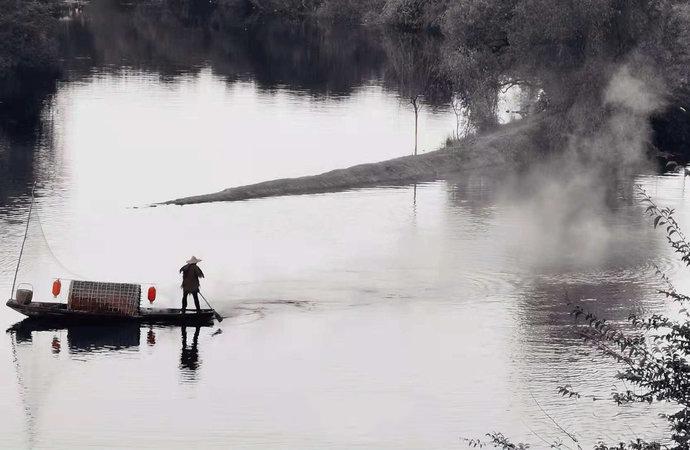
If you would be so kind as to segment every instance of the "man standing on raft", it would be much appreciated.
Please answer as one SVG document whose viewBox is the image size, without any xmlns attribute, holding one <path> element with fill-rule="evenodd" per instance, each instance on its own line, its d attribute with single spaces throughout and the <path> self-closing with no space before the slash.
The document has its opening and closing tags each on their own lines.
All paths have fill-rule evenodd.
<svg viewBox="0 0 690 450">
<path fill-rule="evenodd" d="M 191 293 L 194 300 L 197 313 L 200 313 L 200 306 L 198 297 L 200 284 L 199 279 L 204 277 L 202 270 L 198 267 L 197 263 L 202 261 L 201 260 L 193 256 L 179 271 L 182 275 L 182 285 L 183 293 L 181 314 L 186 312 L 188 295 Z"/>
</svg>

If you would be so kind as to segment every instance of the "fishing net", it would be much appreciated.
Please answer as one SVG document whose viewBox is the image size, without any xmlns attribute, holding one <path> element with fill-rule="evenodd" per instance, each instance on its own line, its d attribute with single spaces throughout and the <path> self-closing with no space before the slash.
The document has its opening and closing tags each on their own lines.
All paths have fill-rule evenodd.
<svg viewBox="0 0 690 450">
<path fill-rule="evenodd" d="M 71 280 L 77 280 L 85 278 L 66 267 L 56 255 L 50 245 L 41 222 L 41 205 L 36 202 L 31 209 L 30 216 L 27 210 L 28 223 L 25 228 L 26 236 L 22 250 L 18 249 L 21 253 L 21 259 L 16 276 L 15 292 L 11 293 L 14 299 L 16 289 L 33 289 L 33 301 L 46 301 L 67 302 L 68 295 L 67 288 Z M 55 279 L 60 279 L 63 287 L 57 296 L 52 295 L 52 284 Z"/>
<path fill-rule="evenodd" d="M 16 209 L 12 240 L 15 246 L 9 253 L 16 255 L 8 265 L 14 265 L 19 254 L 22 240 L 26 228 L 26 239 L 17 276 L 16 285 L 11 297 L 15 298 L 17 288 L 27 288 L 33 290 L 33 302 L 68 302 L 70 282 L 75 281 L 114 282 L 140 285 L 145 292 L 151 286 L 156 287 L 155 307 L 179 307 L 181 295 L 178 269 L 181 264 L 173 264 L 155 255 L 156 247 L 147 248 L 147 242 L 142 240 L 137 228 L 148 224 L 122 221 L 122 215 L 106 215 L 107 219 L 124 226 L 118 228 L 109 223 L 101 228 L 102 217 L 92 222 L 84 222 L 84 218 L 75 218 L 73 205 L 60 204 L 71 200 L 56 196 L 41 196 L 36 198 L 27 226 L 29 204 Z M 52 290 L 53 282 L 58 279 L 62 282 L 59 295 L 53 297 Z M 8 296 L 14 275 L 13 266 L 6 282 Z M 129 259 L 131 253 L 143 253 L 146 257 Z M 149 306 L 145 295 L 142 306 Z"/>
</svg>

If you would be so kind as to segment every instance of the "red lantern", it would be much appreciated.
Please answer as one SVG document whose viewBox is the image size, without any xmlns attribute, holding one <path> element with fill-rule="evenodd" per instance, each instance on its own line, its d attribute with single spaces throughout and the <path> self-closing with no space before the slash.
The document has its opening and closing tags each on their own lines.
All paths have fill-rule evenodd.
<svg viewBox="0 0 690 450">
<path fill-rule="evenodd" d="M 60 279 L 56 279 L 53 283 L 52 288 L 52 293 L 54 297 L 57 297 L 59 294 L 60 296 L 61 288 L 61 283 Z"/>
<path fill-rule="evenodd" d="M 150 287 L 149 287 L 147 295 L 148 299 L 152 304 L 156 298 L 156 288 L 152 286 Z"/>
</svg>

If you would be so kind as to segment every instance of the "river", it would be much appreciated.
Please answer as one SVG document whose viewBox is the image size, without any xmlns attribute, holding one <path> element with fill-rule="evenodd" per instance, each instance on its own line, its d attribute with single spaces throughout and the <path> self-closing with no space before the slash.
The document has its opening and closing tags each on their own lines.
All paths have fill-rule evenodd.
<svg viewBox="0 0 690 450">
<path fill-rule="evenodd" d="M 204 293 L 227 320 L 207 328 L 124 327 L 106 330 L 76 329 L 5 334 L 0 341 L 1 448 L 333 448 L 465 448 L 465 441 L 495 430 L 538 447 L 557 438 L 574 447 L 553 421 L 577 436 L 585 448 L 602 439 L 614 443 L 631 435 L 658 440 L 667 434 L 658 408 L 644 405 L 618 407 L 608 399 L 613 388 L 625 388 L 613 378 L 616 366 L 581 342 L 570 312 L 576 303 L 620 323 L 633 311 L 647 313 L 668 309 L 656 290 L 655 264 L 682 287 L 690 287 L 661 233 L 652 229 L 632 191 L 633 180 L 663 205 L 678 208 L 680 225 L 690 223 L 690 199 L 681 176 L 644 173 L 624 183 L 604 214 L 582 211 L 560 229 L 532 212 L 529 199 L 516 199 L 505 186 L 521 182 L 496 169 L 414 186 L 372 188 L 336 193 L 184 207 L 146 207 L 150 203 L 274 178 L 298 176 L 412 153 L 414 115 L 407 101 L 387 85 L 385 71 L 363 64 L 343 89 L 331 87 L 337 68 L 324 80 L 320 73 L 288 79 L 253 63 L 232 77 L 219 68 L 220 56 L 194 58 L 191 64 L 179 67 L 180 56 L 145 58 L 136 46 L 122 48 L 87 30 L 97 19 L 72 22 L 65 46 L 67 76 L 45 100 L 37 129 L 3 134 L 0 151 L 5 176 L 0 181 L 0 288 L 9 293 L 34 181 L 37 196 L 19 281 L 33 283 L 36 298 L 48 299 L 54 277 L 138 282 L 158 287 L 157 306 L 177 306 L 179 294 L 177 269 L 193 254 L 203 259 Z M 421 108 L 420 149 L 436 150 L 456 128 L 453 110 L 430 104 Z M 562 398 L 556 390 L 565 383 L 602 400 Z M 6 329 L 22 318 L 7 308 L 0 310 L 0 324 Z"/>
</svg>

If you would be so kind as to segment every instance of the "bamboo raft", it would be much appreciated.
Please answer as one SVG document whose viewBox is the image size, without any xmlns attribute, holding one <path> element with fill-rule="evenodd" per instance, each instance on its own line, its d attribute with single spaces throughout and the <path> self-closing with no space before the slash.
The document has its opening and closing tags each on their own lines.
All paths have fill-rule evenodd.
<svg viewBox="0 0 690 450">
<path fill-rule="evenodd" d="M 66 303 L 54 302 L 33 302 L 33 289 L 16 289 L 15 298 L 6 302 L 7 306 L 32 319 L 63 324 L 102 324 L 120 322 L 130 322 L 146 324 L 189 325 L 195 326 L 213 323 L 215 313 L 213 309 L 189 310 L 184 313 L 179 308 L 141 308 L 141 288 L 140 284 L 102 282 L 71 280 Z M 59 280 L 55 280 L 53 292 L 56 297 L 59 292 Z"/>
<path fill-rule="evenodd" d="M 57 324 L 102 324 L 128 322 L 147 324 L 180 325 L 187 326 L 201 326 L 213 323 L 214 313 L 212 309 L 203 309 L 198 313 L 193 309 L 183 314 L 179 308 L 141 308 L 138 313 L 127 315 L 76 310 L 70 310 L 67 304 L 47 302 L 32 302 L 28 304 L 22 304 L 11 298 L 5 305 L 33 320 Z"/>
</svg>

